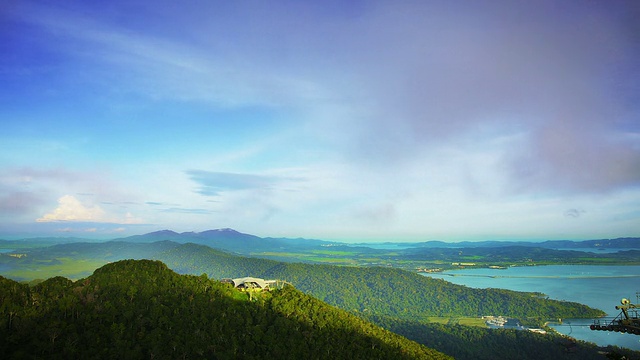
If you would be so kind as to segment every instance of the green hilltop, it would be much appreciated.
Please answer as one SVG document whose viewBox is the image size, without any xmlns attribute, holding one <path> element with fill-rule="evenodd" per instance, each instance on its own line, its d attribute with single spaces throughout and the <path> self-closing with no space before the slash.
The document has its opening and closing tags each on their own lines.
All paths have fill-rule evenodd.
<svg viewBox="0 0 640 360">
<path fill-rule="evenodd" d="M 328 305 L 289 286 L 250 297 L 229 285 L 201 276 L 179 275 L 159 261 L 141 260 L 125 260 L 103 266 L 88 277 L 75 282 L 61 277 L 51 278 L 33 287 L 0 277 L 0 358 L 11 358 L 154 359 L 240 359 L 325 359 L 446 359 L 450 357 L 376 326 L 353 315 Z"/>
<path fill-rule="evenodd" d="M 551 300 L 538 293 L 529 293 L 498 289 L 475 289 L 424 276 L 404 270 L 380 267 L 355 267 L 297 263 L 287 263 L 255 258 L 240 257 L 212 249 L 202 245 L 185 244 L 157 254 L 155 258 L 161 260 L 180 273 L 200 274 L 205 273 L 214 278 L 253 276 L 282 279 L 294 284 L 296 288 L 328 303 L 346 310 L 363 313 L 367 312 L 406 319 L 425 319 L 435 316 L 463 316 L 476 317 L 486 315 L 502 315 L 516 318 L 539 325 L 547 319 L 570 318 L 594 318 L 605 315 L 603 311 L 573 302 Z"/>
<path fill-rule="evenodd" d="M 338 344 L 345 338 L 363 339 L 355 328 L 370 334 L 386 329 L 380 335 L 391 336 L 390 331 L 423 345 L 414 351 L 438 357 L 443 353 L 461 359 L 519 358 L 524 359 L 604 359 L 603 353 L 624 354 L 629 358 L 640 358 L 638 353 L 613 347 L 600 347 L 552 333 L 542 334 L 511 329 L 491 329 L 460 324 L 476 323 L 481 315 L 498 315 L 518 319 L 522 324 L 538 327 L 547 320 L 561 318 L 592 318 L 603 316 L 603 312 L 578 303 L 552 300 L 539 293 L 519 292 L 497 289 L 474 289 L 391 267 L 371 266 L 367 267 L 285 262 L 237 255 L 192 243 L 182 244 L 166 240 L 142 243 L 115 241 L 100 243 L 73 243 L 29 249 L 9 254 L 0 254 L 0 269 L 3 275 L 0 293 L 0 328 L 11 333 L 0 333 L 0 358 L 47 358 L 77 354 L 82 358 L 136 357 L 175 358 L 252 358 L 247 347 L 264 350 L 263 339 L 286 336 L 284 350 L 298 352 L 274 353 L 268 348 L 268 357 L 281 358 L 318 348 L 297 347 L 287 342 L 316 340 Z M 295 286 L 252 298 L 212 279 L 237 278 L 246 276 L 284 280 Z M 373 349 L 358 351 L 376 357 L 386 357 L 390 347 L 366 341 L 357 346 Z M 231 318 L 245 325 L 228 329 L 218 324 L 217 311 L 228 308 L 232 310 L 219 312 L 224 323 Z M 235 343 L 231 353 L 222 344 L 211 348 L 193 345 L 201 338 L 212 344 Z M 320 352 L 310 358 L 340 358 L 344 353 Z M 114 355 L 108 344 L 117 344 L 127 350 Z M 74 281 L 58 276 L 45 280 L 34 280 L 38 273 L 43 277 L 61 275 L 80 280 Z M 223 329 L 225 333 L 212 340 L 210 328 Z M 105 341 L 85 337 L 111 333 Z M 130 258 L 158 260 L 154 262 L 119 261 Z M 88 343 L 93 352 L 84 352 L 78 344 Z M 31 287 L 7 278 L 30 281 Z M 398 344 L 406 339 L 393 336 L 392 343 Z M 191 325 L 204 322 L 206 329 Z M 334 345 L 322 345 L 325 352 Z M 199 306 L 186 311 L 193 302 Z M 408 341 L 410 349 L 418 344 Z M 287 303 L 288 311 L 280 311 Z M 331 324 L 337 319 L 340 325 Z"/>
</svg>

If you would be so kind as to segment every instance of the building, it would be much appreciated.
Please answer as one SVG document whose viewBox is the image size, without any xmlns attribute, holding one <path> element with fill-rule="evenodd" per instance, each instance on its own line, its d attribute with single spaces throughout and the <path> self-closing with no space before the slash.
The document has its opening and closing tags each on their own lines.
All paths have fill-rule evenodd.
<svg viewBox="0 0 640 360">
<path fill-rule="evenodd" d="M 260 289 L 265 290 L 270 289 L 270 287 L 276 283 L 276 280 L 265 280 L 260 278 L 248 277 L 242 277 L 244 278 L 228 279 L 222 279 L 221 282 L 233 284 L 234 288 L 243 289 Z"/>
</svg>

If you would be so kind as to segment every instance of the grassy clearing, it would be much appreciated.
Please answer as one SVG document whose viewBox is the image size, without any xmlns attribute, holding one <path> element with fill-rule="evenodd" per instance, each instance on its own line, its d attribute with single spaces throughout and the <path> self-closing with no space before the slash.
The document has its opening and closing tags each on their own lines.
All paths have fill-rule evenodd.
<svg viewBox="0 0 640 360">
<path fill-rule="evenodd" d="M 251 253 L 252 256 L 256 256 L 277 257 L 285 257 L 296 258 L 300 258 L 304 255 L 298 254 L 300 253 L 280 252 L 262 252 L 258 253 Z"/>
<path fill-rule="evenodd" d="M 450 318 L 448 317 L 428 317 L 427 320 L 428 322 L 435 323 L 445 324 L 449 323 Z"/>
<path fill-rule="evenodd" d="M 305 261 L 309 261 L 326 264 L 340 264 L 351 265 L 355 265 L 358 263 L 354 260 L 349 258 L 330 258 L 314 256 L 310 256 L 308 257 L 304 257 Z"/>
<path fill-rule="evenodd" d="M 481 318 L 470 318 L 462 317 L 464 318 L 459 318 L 459 322 L 457 322 L 461 325 L 472 326 L 487 327 L 485 320 Z"/>
<path fill-rule="evenodd" d="M 46 279 L 57 276 L 62 276 L 70 279 L 75 280 L 91 275 L 94 270 L 107 263 L 102 260 L 85 259 L 81 260 L 69 258 L 55 258 L 57 259 L 37 260 L 25 266 L 21 266 L 17 269 L 12 269 L 2 273 L 2 276 L 19 281 L 29 281 L 37 279 Z"/>
<path fill-rule="evenodd" d="M 468 326 L 472 326 L 487 327 L 486 323 L 482 318 L 474 317 L 428 317 L 427 320 L 428 322 L 444 324 L 456 324 Z"/>
<path fill-rule="evenodd" d="M 334 250 L 312 250 L 311 253 L 320 255 L 335 256 L 353 256 L 359 253 L 357 252 L 352 251 Z"/>
</svg>

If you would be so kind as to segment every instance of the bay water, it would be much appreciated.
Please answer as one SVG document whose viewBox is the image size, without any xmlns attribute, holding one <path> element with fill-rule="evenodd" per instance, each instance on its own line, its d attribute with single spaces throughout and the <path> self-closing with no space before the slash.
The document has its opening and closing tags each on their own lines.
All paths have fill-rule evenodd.
<svg viewBox="0 0 640 360">
<path fill-rule="evenodd" d="M 616 316 L 621 312 L 615 308 L 623 297 L 635 304 L 639 302 L 635 294 L 640 291 L 640 266 L 561 265 L 550 265 L 546 266 L 534 266 L 512 267 L 505 269 L 477 269 L 471 268 L 434 273 L 422 274 L 434 278 L 440 278 L 453 283 L 475 288 L 498 288 L 519 291 L 544 293 L 552 299 L 576 302 L 600 309 L 607 313 L 607 320 Z M 614 345 L 640 351 L 640 336 L 622 333 L 590 330 L 589 325 L 593 324 L 593 319 L 562 319 L 562 324 L 549 324 L 559 332 L 581 340 L 590 341 L 602 346 Z M 505 314 L 490 314 L 495 316 Z"/>
</svg>

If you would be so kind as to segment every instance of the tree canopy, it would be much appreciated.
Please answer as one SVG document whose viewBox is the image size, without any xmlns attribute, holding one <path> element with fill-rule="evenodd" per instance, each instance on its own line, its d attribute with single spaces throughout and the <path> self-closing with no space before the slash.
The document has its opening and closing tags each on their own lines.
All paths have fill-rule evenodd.
<svg viewBox="0 0 640 360">
<path fill-rule="evenodd" d="M 290 287 L 252 296 L 203 275 L 179 275 L 159 261 L 141 260 L 125 260 L 103 266 L 88 277 L 74 282 L 60 277 L 51 278 L 31 288 L 0 276 L 0 358 L 102 358 L 138 359 L 144 357 L 158 359 L 193 358 L 246 359 L 270 358 L 285 359 L 355 358 L 371 359 L 445 359 L 449 357 L 331 306 Z"/>
</svg>

